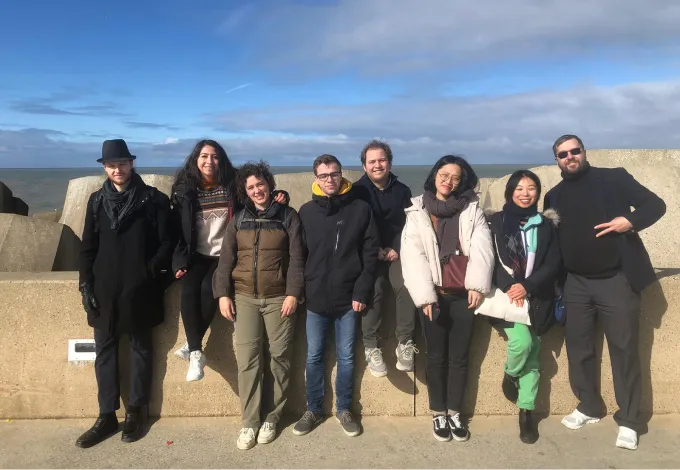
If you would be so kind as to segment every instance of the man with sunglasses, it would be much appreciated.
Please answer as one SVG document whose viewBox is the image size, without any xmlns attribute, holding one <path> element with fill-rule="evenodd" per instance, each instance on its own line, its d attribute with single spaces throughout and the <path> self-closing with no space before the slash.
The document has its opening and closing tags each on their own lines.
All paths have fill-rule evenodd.
<svg viewBox="0 0 680 470">
<path fill-rule="evenodd" d="M 343 177 L 341 164 L 335 156 L 325 154 L 318 157 L 314 162 L 315 181 L 312 186 L 313 199 L 301 207 L 299 212 L 308 253 L 305 268 L 307 357 L 306 362 L 306 387 L 307 411 L 295 426 L 293 431 L 295 435 L 305 435 L 323 421 L 324 381 L 324 352 L 328 335 L 334 327 L 337 359 L 337 374 L 335 384 L 337 418 L 346 434 L 353 437 L 360 433 L 360 427 L 350 410 L 353 400 L 354 372 L 354 351 L 358 311 L 363 311 L 372 298 L 372 290 L 380 246 L 377 229 L 370 206 L 365 202 L 355 197 L 351 182 Z"/>
<path fill-rule="evenodd" d="M 563 297 L 566 310 L 565 336 L 571 387 L 580 402 L 576 409 L 561 421 L 568 429 L 579 429 L 585 425 L 598 422 L 605 415 L 605 407 L 598 388 L 598 363 L 595 342 L 597 320 L 602 323 L 610 354 L 616 399 L 619 409 L 613 416 L 619 427 L 616 446 L 636 450 L 642 421 L 639 411 L 641 395 L 641 373 L 638 347 L 641 292 L 657 279 L 648 254 L 639 235 L 640 231 L 654 224 L 664 215 L 666 208 L 664 201 L 639 183 L 624 168 L 596 168 L 589 165 L 583 143 L 576 135 L 564 135 L 556 140 L 553 149 L 563 180 L 545 195 L 544 208 L 555 208 L 560 216 L 559 237 L 566 278 Z"/>
</svg>

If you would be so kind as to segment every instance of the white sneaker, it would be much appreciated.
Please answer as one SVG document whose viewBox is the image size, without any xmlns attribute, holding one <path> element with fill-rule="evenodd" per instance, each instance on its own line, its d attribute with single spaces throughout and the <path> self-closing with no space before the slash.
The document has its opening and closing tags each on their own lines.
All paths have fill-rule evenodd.
<svg viewBox="0 0 680 470">
<path fill-rule="evenodd" d="M 204 367 L 206 362 L 206 358 L 202 351 L 194 351 L 190 353 L 190 361 L 189 368 L 187 373 L 186 380 L 190 382 L 200 380 L 204 377 Z"/>
<path fill-rule="evenodd" d="M 365 348 L 365 357 L 368 364 L 368 368 L 371 374 L 375 377 L 385 377 L 387 374 L 387 368 L 384 362 L 381 350 L 378 348 Z"/>
<path fill-rule="evenodd" d="M 276 435 L 276 424 L 269 422 L 264 422 L 260 428 L 258 433 L 257 442 L 261 444 L 267 444 L 271 442 L 275 439 Z"/>
<path fill-rule="evenodd" d="M 189 361 L 190 357 L 190 353 L 188 343 L 185 343 L 183 346 L 175 351 L 174 355 L 179 358 L 186 361 Z"/>
<path fill-rule="evenodd" d="M 631 450 L 636 450 L 638 445 L 638 436 L 637 432 L 632 429 L 623 426 L 619 426 L 618 437 L 617 435 L 616 445 L 617 447 L 626 449 Z"/>
<path fill-rule="evenodd" d="M 237 440 L 237 448 L 241 450 L 248 450 L 255 446 L 256 443 L 255 430 L 254 428 L 242 428 L 240 432 L 239 436 Z"/>
<path fill-rule="evenodd" d="M 564 417 L 561 422 L 563 425 L 570 429 L 575 430 L 582 428 L 584 425 L 598 423 L 600 420 L 600 418 L 596 418 L 590 417 L 586 415 L 575 409 L 571 414 Z"/>
</svg>

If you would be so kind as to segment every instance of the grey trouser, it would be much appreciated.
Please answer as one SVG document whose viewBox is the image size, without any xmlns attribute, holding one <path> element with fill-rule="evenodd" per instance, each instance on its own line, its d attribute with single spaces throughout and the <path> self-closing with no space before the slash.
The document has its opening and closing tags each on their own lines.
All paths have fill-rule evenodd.
<svg viewBox="0 0 680 470">
<path fill-rule="evenodd" d="M 292 347 L 294 315 L 281 318 L 281 307 L 284 300 L 284 296 L 266 299 L 258 299 L 236 294 L 235 299 L 236 316 L 235 327 L 235 343 L 238 368 L 238 381 L 239 397 L 241 402 L 243 427 L 257 429 L 261 424 L 261 415 L 266 422 L 278 423 L 287 399 L 287 392 L 290 376 L 290 351 Z M 270 371 L 262 367 L 263 348 L 268 348 L 270 360 Z M 273 390 L 263 390 L 263 378 L 271 371 Z M 263 342 L 265 330 L 269 343 Z M 265 405 L 260 409 L 263 401 Z"/>
<path fill-rule="evenodd" d="M 620 273 L 613 277 L 605 279 L 590 279 L 569 273 L 564 290 L 564 301 L 567 315 L 565 329 L 566 348 L 568 356 L 570 385 L 580 403 L 576 409 L 590 417 L 604 417 L 605 407 L 598 386 L 598 360 L 596 356 L 596 324 L 598 320 L 602 323 L 610 355 L 616 401 L 619 409 L 613 416 L 618 425 L 638 430 L 641 423 L 639 412 L 641 396 L 641 373 L 639 353 L 639 335 L 640 295 L 632 290 L 624 274 Z"/>
<path fill-rule="evenodd" d="M 390 284 L 395 294 L 396 318 L 396 326 L 395 331 L 398 342 L 404 344 L 412 339 L 415 326 L 416 308 L 404 284 L 400 259 L 392 262 L 379 261 L 376 274 L 373 304 L 369 305 L 362 317 L 362 323 L 363 343 L 366 348 L 377 348 L 380 337 L 379 331 L 383 315 L 383 300 L 385 291 Z"/>
</svg>

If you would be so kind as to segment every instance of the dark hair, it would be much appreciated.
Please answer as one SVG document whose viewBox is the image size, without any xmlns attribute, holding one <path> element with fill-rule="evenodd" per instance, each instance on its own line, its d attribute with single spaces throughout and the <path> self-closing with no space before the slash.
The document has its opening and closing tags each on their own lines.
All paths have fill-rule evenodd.
<svg viewBox="0 0 680 470">
<path fill-rule="evenodd" d="M 582 150 L 586 150 L 582 141 L 579 137 L 575 135 L 567 134 L 568 135 L 563 135 L 558 138 L 555 142 L 552 147 L 554 156 L 558 155 L 557 154 L 557 148 L 562 144 L 567 141 L 574 139 L 578 142 L 579 146 Z"/>
<path fill-rule="evenodd" d="M 342 170 L 342 166 L 339 160 L 335 156 L 328 154 L 324 154 L 319 156 L 314 160 L 313 167 L 314 174 L 316 175 L 317 169 L 319 165 L 324 164 L 326 165 L 337 164 L 340 170 Z"/>
<path fill-rule="evenodd" d="M 393 154 L 390 146 L 385 142 L 377 140 L 371 140 L 362 150 L 360 156 L 362 165 L 366 165 L 366 155 L 369 150 L 383 150 L 388 161 L 391 164 L 393 160 Z"/>
<path fill-rule="evenodd" d="M 540 180 L 536 174 L 529 170 L 518 170 L 513 173 L 510 177 L 506 185 L 505 194 L 505 201 L 509 203 L 512 201 L 513 194 L 519 183 L 523 178 L 529 178 L 535 183 L 537 191 L 537 203 L 540 198 L 541 194 L 541 184 Z"/>
<path fill-rule="evenodd" d="M 440 158 L 435 164 L 428 175 L 424 184 L 424 190 L 436 194 L 435 178 L 440 168 L 448 164 L 454 164 L 459 166 L 462 171 L 461 180 L 453 194 L 460 194 L 466 191 L 477 187 L 479 180 L 475 172 L 466 160 L 460 156 L 454 155 L 447 155 Z"/>
<path fill-rule="evenodd" d="M 246 190 L 246 182 L 249 177 L 254 176 L 265 180 L 269 188 L 270 193 L 275 190 L 275 180 L 268 164 L 265 161 L 261 160 L 258 162 L 247 162 L 239 168 L 236 174 L 236 185 L 237 195 L 242 204 L 246 204 L 249 199 Z"/>
<path fill-rule="evenodd" d="M 211 146 L 216 150 L 218 161 L 218 176 L 217 180 L 220 185 L 226 189 L 229 194 L 233 197 L 235 193 L 235 176 L 236 172 L 226 152 L 222 146 L 214 140 L 204 139 L 197 142 L 193 149 L 187 158 L 183 166 L 177 173 L 172 189 L 173 195 L 177 185 L 182 184 L 186 184 L 190 189 L 195 191 L 201 185 L 202 177 L 197 162 L 199 156 L 204 146 Z"/>
</svg>

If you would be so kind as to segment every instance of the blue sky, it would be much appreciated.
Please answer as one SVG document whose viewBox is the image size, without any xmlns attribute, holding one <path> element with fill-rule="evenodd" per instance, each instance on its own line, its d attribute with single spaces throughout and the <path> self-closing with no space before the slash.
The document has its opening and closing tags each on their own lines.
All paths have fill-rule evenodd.
<svg viewBox="0 0 680 470">
<path fill-rule="evenodd" d="M 140 166 L 178 166 L 198 138 L 218 139 L 237 163 L 262 157 L 277 165 L 308 165 L 319 153 L 333 153 L 348 165 L 356 164 L 361 147 L 372 138 L 383 138 L 393 146 L 396 164 L 427 164 L 448 153 L 462 153 L 474 163 L 551 162 L 550 145 L 561 133 L 579 133 L 589 148 L 680 148 L 680 2 L 661 0 L 536 1 L 446 0 L 281 0 L 231 1 L 191 0 L 92 2 L 70 0 L 17 2 L 0 0 L 0 167 L 94 167 L 103 139 L 125 137 Z"/>
</svg>

